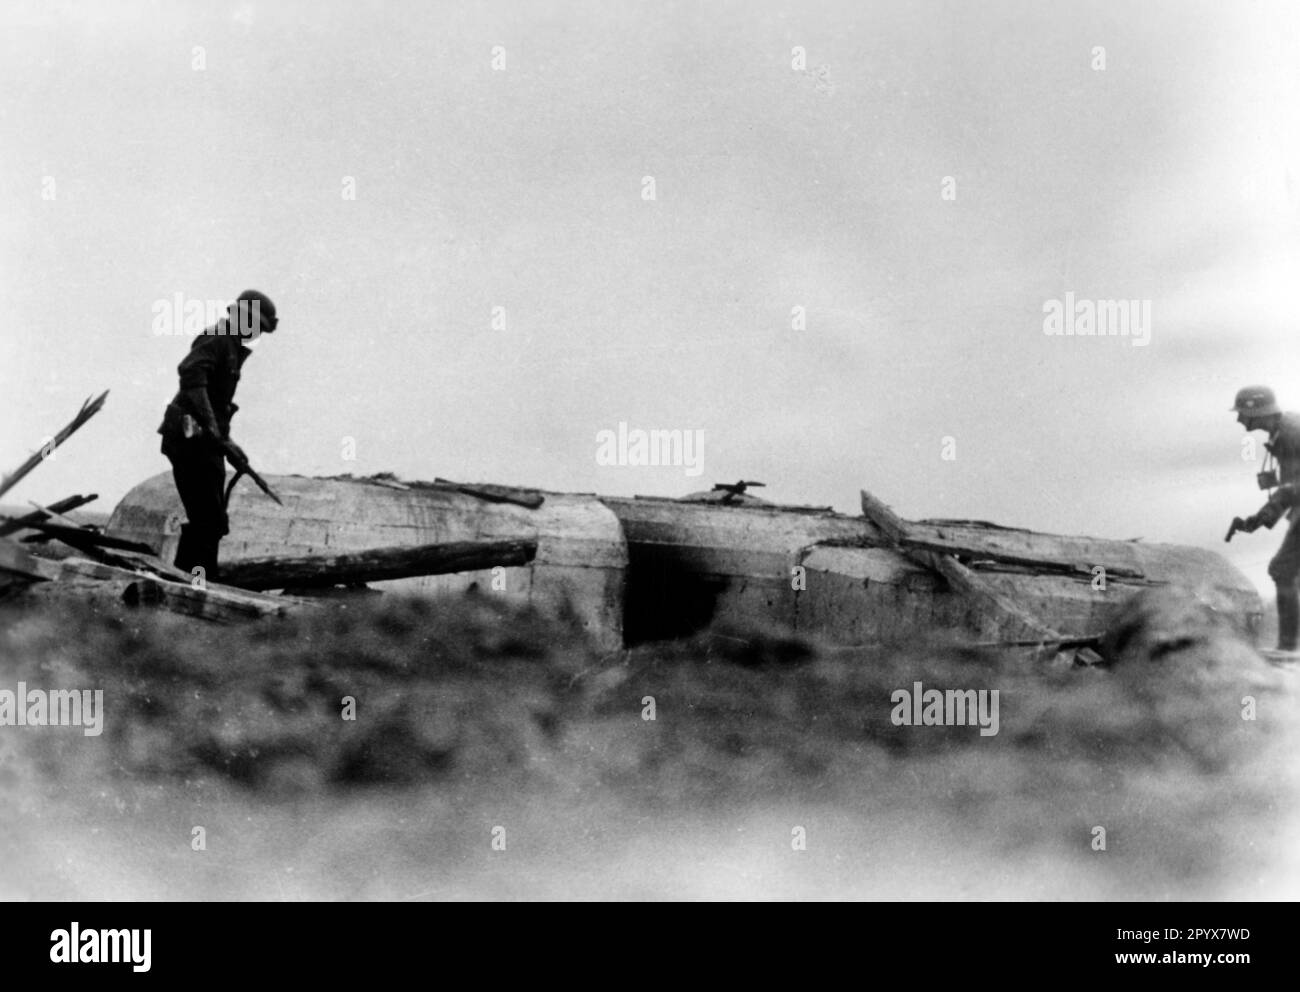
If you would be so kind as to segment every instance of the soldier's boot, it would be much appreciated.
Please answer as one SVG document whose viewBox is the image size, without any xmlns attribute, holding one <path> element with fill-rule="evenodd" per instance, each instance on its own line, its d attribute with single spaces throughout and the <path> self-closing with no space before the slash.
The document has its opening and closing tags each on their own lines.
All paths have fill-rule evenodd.
<svg viewBox="0 0 1300 992">
<path fill-rule="evenodd" d="M 1278 638 L 1277 650 L 1291 652 L 1297 649 L 1297 629 L 1300 624 L 1300 588 L 1295 583 L 1277 584 Z"/>
</svg>

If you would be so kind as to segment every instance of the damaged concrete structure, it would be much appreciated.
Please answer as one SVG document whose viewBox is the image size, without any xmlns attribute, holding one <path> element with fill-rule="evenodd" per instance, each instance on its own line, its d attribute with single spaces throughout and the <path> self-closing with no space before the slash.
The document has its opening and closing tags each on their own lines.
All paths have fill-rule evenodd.
<svg viewBox="0 0 1300 992">
<path fill-rule="evenodd" d="M 903 521 L 865 492 L 862 516 L 706 494 L 681 499 L 600 497 L 497 486 L 278 476 L 267 479 L 285 501 L 281 508 L 263 497 L 244 479 L 231 497 L 231 532 L 222 545 L 223 562 L 237 574 L 239 562 L 271 556 L 320 555 L 382 547 L 519 539 L 536 540 L 536 555 L 526 563 L 377 582 L 373 588 L 435 593 L 487 591 L 576 615 L 596 641 L 607 647 L 685 636 L 720 622 L 764 626 L 850 645 L 913 638 L 920 632 L 950 631 L 967 640 L 1020 644 L 1093 644 L 1132 594 L 1154 586 L 1185 590 L 1252 639 L 1264 613 L 1260 597 L 1249 581 L 1218 554 L 1199 548 L 1044 534 L 974 521 Z M 162 474 L 132 489 L 113 512 L 106 534 L 155 546 L 165 561 L 174 551 L 183 514 L 169 475 Z"/>
<path fill-rule="evenodd" d="M 526 539 L 537 543 L 531 562 L 374 582 L 372 588 L 432 594 L 480 591 L 531 603 L 552 611 L 571 610 L 599 643 L 613 648 L 622 645 L 623 587 L 627 569 L 627 547 L 619 520 L 599 499 L 589 496 L 449 483 L 399 483 L 390 481 L 267 476 L 285 505 L 279 506 L 262 496 L 246 479 L 234 488 L 230 502 L 230 531 L 221 545 L 223 567 L 234 567 L 244 560 L 274 556 L 318 555 L 383 547 Z M 109 520 L 107 533 L 154 545 L 165 562 L 174 555 L 184 514 L 170 474 L 159 474 L 134 487 L 117 506 Z"/>
</svg>

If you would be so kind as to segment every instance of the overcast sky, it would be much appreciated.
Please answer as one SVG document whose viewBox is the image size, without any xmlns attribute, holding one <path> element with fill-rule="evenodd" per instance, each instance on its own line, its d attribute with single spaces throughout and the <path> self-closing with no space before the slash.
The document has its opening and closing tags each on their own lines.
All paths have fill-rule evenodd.
<svg viewBox="0 0 1300 992">
<path fill-rule="evenodd" d="M 0 374 L 3 390 L 0 468 L 12 468 L 96 391 L 112 390 L 105 411 L 6 498 L 11 503 L 97 490 L 105 511 L 134 483 L 166 468 L 155 432 L 190 338 L 152 332 L 158 300 L 227 300 L 253 286 L 277 301 L 281 328 L 246 364 L 233 433 L 266 473 L 436 476 L 584 491 L 675 495 L 741 478 L 765 480 L 769 498 L 855 510 L 863 486 L 909 517 L 972 517 L 1052 531 L 1224 547 L 1227 520 L 1261 503 L 1229 404 L 1241 384 L 1273 383 L 1287 407 L 1300 407 L 1295 289 L 1300 283 L 1300 13 L 1293 3 L 608 3 L 7 3 L 0 8 Z M 705 470 L 598 466 L 596 434 L 623 421 L 633 428 L 703 430 Z M 1043 334 L 1045 301 L 1077 298 L 1151 300 L 1151 342 Z M 1280 536 L 1247 536 L 1227 549 L 1258 582 Z M 806 308 L 806 329 L 791 328 L 792 307 Z"/>
</svg>

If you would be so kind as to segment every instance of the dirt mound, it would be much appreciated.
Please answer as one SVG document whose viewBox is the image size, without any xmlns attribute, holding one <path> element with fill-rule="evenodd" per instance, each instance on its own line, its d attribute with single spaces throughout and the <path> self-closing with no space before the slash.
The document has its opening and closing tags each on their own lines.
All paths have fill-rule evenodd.
<svg viewBox="0 0 1300 992">
<path fill-rule="evenodd" d="M 1125 603 L 1108 629 L 1101 644 L 1102 654 L 1113 664 L 1126 664 L 1183 658 L 1195 664 L 1246 670 L 1264 668 L 1257 655 L 1240 640 L 1230 622 L 1192 595 L 1172 588 L 1153 588 L 1137 593 Z"/>
</svg>

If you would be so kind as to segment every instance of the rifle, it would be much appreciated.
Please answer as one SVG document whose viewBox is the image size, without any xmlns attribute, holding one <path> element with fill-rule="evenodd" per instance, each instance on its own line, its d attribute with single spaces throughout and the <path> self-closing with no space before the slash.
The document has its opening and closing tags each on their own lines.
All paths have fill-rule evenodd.
<svg viewBox="0 0 1300 992">
<path fill-rule="evenodd" d="M 215 441 L 236 472 L 226 487 L 223 497 L 223 509 L 227 506 L 231 492 L 241 476 L 246 475 L 267 495 L 279 505 L 284 506 L 280 499 L 265 481 L 251 466 L 247 459 L 231 441 L 205 426 L 194 416 L 188 413 L 183 413 L 182 432 L 185 439 L 205 435 Z"/>
<path fill-rule="evenodd" d="M 235 474 L 226 487 L 223 498 L 223 506 L 227 505 L 232 491 L 241 476 L 246 475 L 268 496 L 279 505 L 283 506 L 282 501 L 266 482 L 252 467 L 247 458 L 242 456 L 239 451 L 229 439 L 223 438 L 218 438 L 218 442 L 230 464 L 236 469 Z"/>
</svg>

